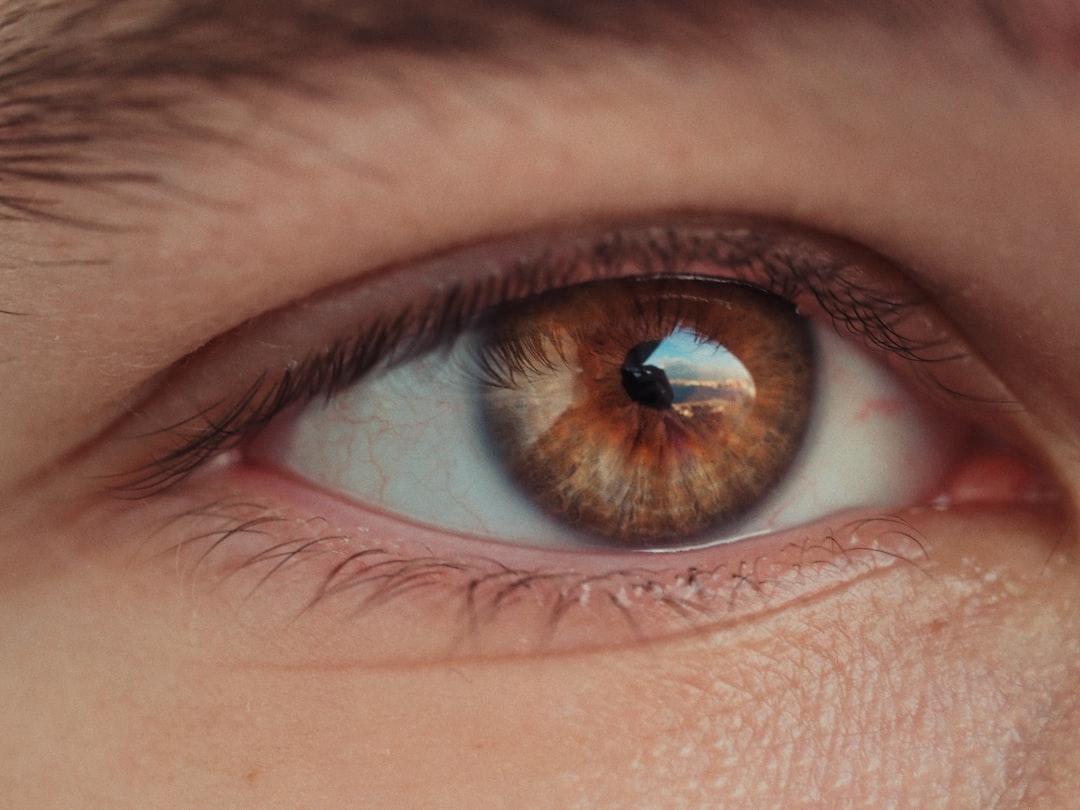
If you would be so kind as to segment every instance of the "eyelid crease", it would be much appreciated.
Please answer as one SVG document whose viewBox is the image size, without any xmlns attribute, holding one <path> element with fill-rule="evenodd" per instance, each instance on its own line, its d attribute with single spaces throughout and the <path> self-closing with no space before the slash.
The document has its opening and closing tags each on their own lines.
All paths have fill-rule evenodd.
<svg viewBox="0 0 1080 810">
<path fill-rule="evenodd" d="M 241 326 L 180 363 L 155 394 L 135 409 L 137 428 L 122 435 L 137 444 L 144 460 L 111 477 L 112 489 L 121 498 L 142 498 L 167 490 L 260 431 L 286 409 L 337 393 L 373 372 L 447 345 L 496 307 L 574 283 L 629 276 L 699 275 L 748 283 L 795 302 L 804 315 L 821 317 L 897 365 L 921 367 L 916 374 L 944 399 L 998 405 L 1013 401 L 994 379 L 971 384 L 968 368 L 975 360 L 923 294 L 887 262 L 861 247 L 794 226 L 736 218 L 682 216 L 663 226 L 634 223 L 612 227 L 538 233 L 493 244 L 461 249 L 428 260 L 368 273 L 359 283 L 334 289 Z M 242 389 L 219 396 L 204 396 L 205 389 L 221 390 L 220 377 L 251 380 Z M 962 368 L 956 381 L 941 370 L 954 366 Z M 304 354 L 303 346 L 323 346 Z"/>
</svg>

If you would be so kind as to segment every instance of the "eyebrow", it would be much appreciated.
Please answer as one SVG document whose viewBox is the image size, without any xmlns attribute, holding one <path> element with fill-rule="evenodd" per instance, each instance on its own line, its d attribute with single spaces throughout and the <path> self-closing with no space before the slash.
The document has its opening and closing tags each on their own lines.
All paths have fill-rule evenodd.
<svg viewBox="0 0 1080 810">
<path fill-rule="evenodd" d="M 167 0 L 11 0 L 0 15 L 0 177 L 49 184 L 111 184 L 152 180 L 150 174 L 108 170 L 88 156 L 86 147 L 103 138 L 167 135 L 208 136 L 196 123 L 168 116 L 173 103 L 194 85 L 229 92 L 250 81 L 288 85 L 299 65 L 380 52 L 412 53 L 447 60 L 507 54 L 537 46 L 537 37 L 595 39 L 645 46 L 659 44 L 680 47 L 736 39 L 740 28 L 779 26 L 793 18 L 853 16 L 902 38 L 948 23 L 974 25 L 994 38 L 1007 56 L 1023 64 L 1072 69 L 1080 66 L 1080 7 L 1070 0 L 731 0 Z M 0 194 L 0 218 L 50 217 L 48 200 Z"/>
</svg>

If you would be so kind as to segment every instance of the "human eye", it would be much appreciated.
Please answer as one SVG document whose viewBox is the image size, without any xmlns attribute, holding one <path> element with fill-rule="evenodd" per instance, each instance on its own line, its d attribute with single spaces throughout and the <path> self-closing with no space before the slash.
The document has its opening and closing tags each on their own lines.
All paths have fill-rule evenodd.
<svg viewBox="0 0 1080 810">
<path fill-rule="evenodd" d="M 120 500 L 135 498 L 169 515 L 170 555 L 222 593 L 243 593 L 246 609 L 257 615 L 268 600 L 302 626 L 328 614 L 344 616 L 357 637 L 408 636 L 383 652 L 363 643 L 365 661 L 555 652 L 668 638 L 772 611 L 893 565 L 930 569 L 921 526 L 931 516 L 984 506 L 1035 510 L 1053 502 L 1052 490 L 1018 450 L 1023 440 L 1009 395 L 929 298 L 888 261 L 848 241 L 768 220 L 676 215 L 597 226 L 544 230 L 404 262 L 247 323 L 177 365 L 121 431 L 125 473 L 112 482 Z M 680 361 L 693 361 L 694 373 L 676 374 Z"/>
<path fill-rule="evenodd" d="M 26 2 L 3 14 L 0 149 L 0 697 L 5 732 L 0 781 L 12 807 L 394 807 L 1065 807 L 1074 801 L 1080 613 L 1076 520 L 1080 475 L 1077 157 L 1076 20 L 1068 3 L 786 3 L 355 0 Z M 633 521 L 624 503 L 576 516 L 525 476 L 571 463 L 565 444 L 531 456 L 524 434 L 545 422 L 540 391 L 572 388 L 585 422 L 607 425 L 570 449 L 609 453 L 637 425 L 700 425 L 707 435 L 679 447 L 680 476 L 657 463 L 605 462 L 605 487 L 637 468 L 659 501 Z M 675 371 L 678 355 L 759 393 L 775 364 L 795 379 L 810 356 L 809 384 L 782 390 L 793 416 L 781 451 L 745 466 L 761 479 L 741 494 L 707 467 L 725 429 L 696 416 L 712 393 Z M 748 320 L 711 317 L 723 302 L 802 352 L 763 367 L 732 330 Z M 629 309 L 660 299 L 652 336 L 635 316 L 593 333 L 572 312 Z M 674 482 L 694 478 L 713 501 L 684 510 Z M 607 356 L 597 388 L 576 392 L 577 367 Z M 621 396 L 626 420 L 601 404 L 605 391 Z M 577 511 L 600 487 L 573 483 Z M 483 473 L 491 491 L 463 491 Z"/>
</svg>

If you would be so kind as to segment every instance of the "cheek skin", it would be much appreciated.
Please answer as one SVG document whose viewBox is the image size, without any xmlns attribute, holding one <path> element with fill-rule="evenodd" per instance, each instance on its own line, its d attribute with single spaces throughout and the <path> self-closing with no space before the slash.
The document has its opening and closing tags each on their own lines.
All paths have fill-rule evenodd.
<svg viewBox="0 0 1080 810">
<path fill-rule="evenodd" d="M 0 687 L 6 730 L 0 749 L 0 781 L 14 806 L 192 806 L 233 808 L 287 806 L 300 794 L 317 806 L 564 807 L 665 806 L 829 806 L 834 799 L 860 806 L 916 805 L 947 806 L 1032 806 L 1036 799 L 1064 808 L 1075 794 L 1055 794 L 1051 780 L 1075 760 L 1069 730 L 1080 722 L 1074 703 L 1080 594 L 1072 551 L 1053 548 L 1059 523 L 1014 513 L 926 515 L 930 567 L 894 566 L 822 596 L 723 630 L 637 648 L 543 658 L 375 669 L 352 666 L 254 663 L 298 657 L 274 636 L 250 633 L 226 615 L 199 615 L 211 610 L 172 580 L 152 580 L 108 557 L 59 553 L 102 538 L 43 533 L 20 547 L 37 549 L 35 560 L 3 578 L 0 645 L 6 652 Z"/>
</svg>

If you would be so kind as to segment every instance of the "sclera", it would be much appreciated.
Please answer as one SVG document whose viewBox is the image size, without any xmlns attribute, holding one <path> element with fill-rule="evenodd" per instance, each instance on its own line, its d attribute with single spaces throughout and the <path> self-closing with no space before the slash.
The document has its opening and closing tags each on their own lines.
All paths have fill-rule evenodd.
<svg viewBox="0 0 1080 810">
<path fill-rule="evenodd" d="M 482 335 L 471 331 L 446 351 L 436 351 L 379 373 L 327 401 L 313 403 L 273 425 L 247 452 L 253 460 L 303 479 L 361 507 L 395 516 L 400 520 L 453 533 L 526 546 L 572 549 L 596 548 L 595 539 L 547 515 L 508 477 L 503 460 L 487 440 L 474 360 L 482 349 Z M 852 509 L 892 511 L 931 499 L 945 478 L 969 429 L 912 393 L 887 367 L 819 320 L 811 320 L 818 367 L 812 415 L 802 445 L 774 490 L 741 518 L 669 550 L 731 542 L 750 536 L 797 527 Z"/>
</svg>

